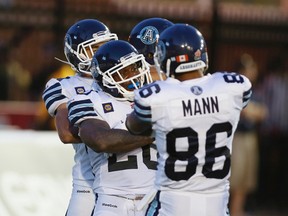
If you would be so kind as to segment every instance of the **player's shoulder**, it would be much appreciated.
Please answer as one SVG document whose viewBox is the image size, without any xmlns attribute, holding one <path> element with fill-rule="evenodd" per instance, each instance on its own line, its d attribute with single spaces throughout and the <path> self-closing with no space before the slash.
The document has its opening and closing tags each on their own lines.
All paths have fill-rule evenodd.
<svg viewBox="0 0 288 216">
<path fill-rule="evenodd" d="M 62 86 L 65 82 L 69 82 L 69 80 L 73 79 L 73 76 L 68 76 L 64 78 L 52 78 L 48 80 L 45 86 L 45 89 L 52 88 L 50 87 L 57 86 Z"/>
<path fill-rule="evenodd" d="M 220 79 L 226 82 L 234 83 L 242 83 L 246 81 L 250 82 L 246 76 L 241 74 L 237 72 L 231 71 L 232 72 L 224 71 L 218 71 L 211 74 L 206 75 L 209 76 L 213 78 L 214 79 Z"/>
<path fill-rule="evenodd" d="M 82 110 L 88 107 L 93 107 L 93 101 L 91 97 L 91 92 L 94 92 L 91 90 L 87 92 L 86 92 L 83 94 L 79 94 L 75 95 L 69 99 L 67 105 L 68 103 L 68 109 L 70 110 L 74 110 L 75 113 L 76 111 L 81 109 Z M 80 106 L 80 109 L 79 108 Z"/>
<path fill-rule="evenodd" d="M 165 100 L 169 100 L 169 98 L 176 92 L 173 90 L 177 90 L 177 86 L 181 82 L 175 79 L 169 78 L 163 81 L 154 81 L 154 82 L 147 85 L 136 91 L 135 92 L 135 100 L 143 104 L 149 104 L 153 103 L 153 104 L 161 101 L 162 102 Z"/>
<path fill-rule="evenodd" d="M 68 118 L 70 122 L 74 125 L 79 123 L 85 119 L 89 118 L 93 118 L 97 116 L 94 105 L 93 98 L 93 94 L 97 94 L 95 91 L 91 90 L 84 93 L 85 94 L 74 95 L 68 102 Z"/>
<path fill-rule="evenodd" d="M 103 99 L 103 94 L 101 94 L 101 91 L 97 91 L 97 90 L 90 89 L 90 90 L 83 93 L 84 94 L 79 94 L 75 95 L 71 98 L 70 99 L 68 103 L 73 105 L 74 104 L 82 104 L 86 106 L 89 104 L 89 106 L 98 107 L 99 105 Z"/>
<path fill-rule="evenodd" d="M 56 78 L 52 78 L 50 79 L 46 82 L 45 89 L 47 89 L 56 84 L 57 86 L 57 84 L 60 85 L 62 85 L 58 82 L 60 81 Z"/>
<path fill-rule="evenodd" d="M 179 80 L 171 78 L 166 78 L 168 79 L 161 81 L 163 80 L 158 80 L 146 85 L 141 88 L 138 92 L 142 92 L 142 94 L 145 94 L 146 92 L 147 97 L 151 95 L 149 94 L 155 93 L 154 96 L 164 93 L 163 92 L 162 90 L 165 89 L 165 91 L 170 89 L 173 88 L 181 83 Z"/>
<path fill-rule="evenodd" d="M 236 89 L 250 89 L 252 85 L 249 79 L 245 76 L 237 72 L 230 72 L 225 71 L 221 72 L 216 72 L 209 76 L 213 80 L 213 82 L 219 83 L 221 85 L 225 85 L 229 88 L 233 87 L 232 86 Z"/>
</svg>

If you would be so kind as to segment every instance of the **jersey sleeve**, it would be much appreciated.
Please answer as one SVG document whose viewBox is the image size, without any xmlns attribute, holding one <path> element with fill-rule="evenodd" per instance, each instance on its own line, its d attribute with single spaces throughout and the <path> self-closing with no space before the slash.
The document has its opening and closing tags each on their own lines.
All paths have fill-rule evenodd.
<svg viewBox="0 0 288 216">
<path fill-rule="evenodd" d="M 45 104 L 47 110 L 49 114 L 53 117 L 55 116 L 57 108 L 58 108 L 60 104 L 67 103 L 68 99 L 69 98 L 65 95 L 64 90 L 62 86 L 60 81 L 58 79 L 52 78 L 47 83 L 44 91 L 42 95 L 42 98 Z"/>
<path fill-rule="evenodd" d="M 244 109 L 247 105 L 252 95 L 252 85 L 250 81 L 247 77 L 236 72 L 218 72 L 212 75 L 215 77 L 214 83 L 215 82 L 216 82 L 223 86 L 220 87 L 216 84 L 217 88 L 223 88 L 228 93 L 235 96 L 237 99 L 237 103 L 240 108 Z"/>
<path fill-rule="evenodd" d="M 153 97 L 152 91 L 154 84 L 154 83 L 147 85 L 138 90 L 135 90 L 134 95 L 135 93 L 134 102 L 134 111 L 138 118 L 146 122 L 151 122 L 152 120 L 151 101 L 151 97 Z"/>
<path fill-rule="evenodd" d="M 242 98 L 243 104 L 242 103 L 243 107 L 244 109 L 248 104 L 251 98 L 252 94 L 252 85 L 249 79 L 246 77 L 242 75 L 242 76 L 244 80 L 244 85 L 243 100 Z"/>
<path fill-rule="evenodd" d="M 86 119 L 97 118 L 98 115 L 95 110 L 94 107 L 93 103 L 90 98 L 86 95 L 78 95 L 69 100 L 68 103 L 68 118 L 72 125 L 77 125 L 79 124 Z"/>
</svg>

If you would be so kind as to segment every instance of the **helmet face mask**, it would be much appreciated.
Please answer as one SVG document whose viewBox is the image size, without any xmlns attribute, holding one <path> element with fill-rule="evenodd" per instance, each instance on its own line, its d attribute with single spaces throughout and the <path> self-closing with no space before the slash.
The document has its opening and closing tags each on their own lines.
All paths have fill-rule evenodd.
<svg viewBox="0 0 288 216">
<path fill-rule="evenodd" d="M 109 93 L 116 97 L 119 97 L 119 94 L 127 100 L 132 101 L 134 98 L 134 90 L 142 87 L 146 83 L 151 83 L 152 79 L 150 73 L 150 69 L 148 64 L 142 54 L 138 54 L 137 50 L 131 45 L 124 41 L 118 41 L 114 43 L 109 42 L 102 46 L 95 54 L 92 61 L 92 67 L 91 69 L 93 77 L 99 82 L 101 82 L 105 90 Z M 121 52 L 121 54 L 117 56 L 117 58 L 110 61 L 103 60 L 103 56 L 100 56 L 103 52 L 110 56 L 109 53 L 115 54 L 116 50 Z M 108 45 L 112 44 L 112 46 Z"/>
<path fill-rule="evenodd" d="M 72 68 L 76 71 L 82 73 L 91 75 L 91 73 L 89 69 L 92 58 L 96 50 L 103 44 L 111 40 L 116 40 L 118 39 L 117 35 L 110 32 L 107 26 L 97 20 L 89 19 L 85 19 L 87 20 L 82 20 L 76 23 L 70 27 L 66 34 L 64 41 L 64 52 L 67 59 Z"/>
<path fill-rule="evenodd" d="M 111 40 L 117 40 L 117 36 L 114 34 L 109 33 L 105 36 L 107 37 L 97 38 L 93 38 L 78 45 L 76 54 L 78 59 L 80 60 L 78 70 L 83 73 L 91 73 L 89 69 L 90 67 L 91 61 L 94 54 L 98 49 L 100 46 Z"/>
<path fill-rule="evenodd" d="M 76 54 L 79 59 L 80 60 L 84 62 L 90 59 L 91 60 L 94 54 L 101 45 L 111 40 L 117 40 L 117 38 L 116 34 L 113 34 L 108 31 L 104 31 L 106 32 L 100 32 L 94 33 L 92 38 L 81 43 L 77 46 L 77 49 Z"/>
<path fill-rule="evenodd" d="M 138 55 L 132 52 L 132 55 L 124 58 L 119 64 L 113 67 L 109 70 L 103 73 L 103 85 L 109 88 L 111 87 L 114 88 L 116 87 L 121 94 L 127 99 L 131 99 L 133 95 L 133 91 L 143 86 L 146 80 L 151 81 L 150 73 L 148 73 L 149 67 L 145 60 L 143 55 Z"/>
</svg>

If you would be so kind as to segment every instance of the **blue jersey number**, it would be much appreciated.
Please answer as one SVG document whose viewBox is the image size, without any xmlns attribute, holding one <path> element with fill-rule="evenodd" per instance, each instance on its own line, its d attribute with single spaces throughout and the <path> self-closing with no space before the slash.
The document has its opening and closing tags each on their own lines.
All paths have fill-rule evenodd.
<svg viewBox="0 0 288 216">
<path fill-rule="evenodd" d="M 244 81 L 243 77 L 239 74 L 234 73 L 230 73 L 228 74 L 224 74 L 223 77 L 225 81 L 225 82 L 230 83 L 243 83 Z"/>
<path fill-rule="evenodd" d="M 153 94 L 153 93 L 157 93 L 156 94 L 160 92 L 160 86 L 156 83 L 152 83 L 148 85 L 147 85 L 140 90 L 139 93 L 142 98 L 146 98 Z"/>
</svg>

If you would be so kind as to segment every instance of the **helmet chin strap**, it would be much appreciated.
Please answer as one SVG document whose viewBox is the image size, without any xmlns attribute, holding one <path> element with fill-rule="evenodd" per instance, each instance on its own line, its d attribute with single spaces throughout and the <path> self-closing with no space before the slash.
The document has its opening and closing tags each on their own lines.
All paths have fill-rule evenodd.
<svg viewBox="0 0 288 216">
<path fill-rule="evenodd" d="M 73 70 L 78 73 L 87 75 L 87 77 L 92 77 L 92 75 L 90 73 L 84 72 L 79 69 L 75 68 L 75 66 L 69 62 L 58 58 L 56 57 L 53 58 L 61 62 L 62 63 L 70 65 Z"/>
<path fill-rule="evenodd" d="M 54 57 L 54 59 L 62 63 L 70 65 L 73 70 L 77 72 L 77 70 L 74 66 L 74 65 L 67 61 L 60 59 L 56 57 Z"/>
<path fill-rule="evenodd" d="M 69 62 L 56 57 L 54 57 L 54 59 L 66 64 L 71 65 Z"/>
</svg>

